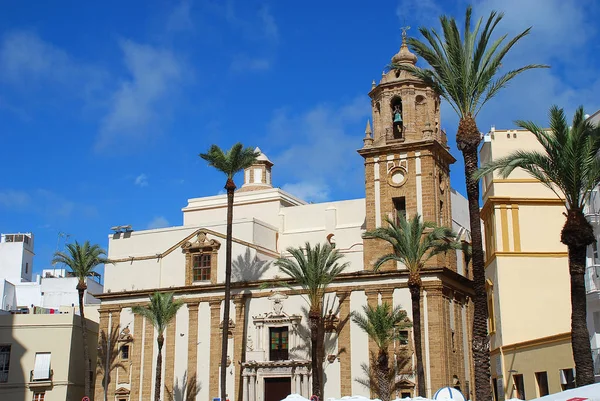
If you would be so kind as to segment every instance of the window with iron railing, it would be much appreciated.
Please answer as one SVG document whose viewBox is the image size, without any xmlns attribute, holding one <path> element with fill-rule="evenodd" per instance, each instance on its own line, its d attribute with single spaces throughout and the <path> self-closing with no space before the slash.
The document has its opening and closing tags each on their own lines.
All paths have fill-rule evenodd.
<svg viewBox="0 0 600 401">
<path fill-rule="evenodd" d="M 0 383 L 6 383 L 8 380 L 9 367 L 10 363 L 10 359 L 11 345 L 0 345 Z"/>
<path fill-rule="evenodd" d="M 51 353 L 36 353 L 35 358 L 34 370 L 31 373 L 31 381 L 42 381 L 51 380 L 52 373 L 51 368 Z"/>
<path fill-rule="evenodd" d="M 289 355 L 288 348 L 289 340 L 288 331 L 288 327 L 273 327 L 269 329 L 270 335 L 270 351 L 269 355 L 271 361 L 283 360 L 287 360 Z"/>
</svg>

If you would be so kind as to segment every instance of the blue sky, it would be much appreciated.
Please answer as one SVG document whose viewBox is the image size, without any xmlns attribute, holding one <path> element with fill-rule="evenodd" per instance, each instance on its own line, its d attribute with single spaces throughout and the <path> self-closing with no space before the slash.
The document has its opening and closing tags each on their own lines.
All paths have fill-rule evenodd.
<svg viewBox="0 0 600 401">
<path fill-rule="evenodd" d="M 247 146 L 259 146 L 274 161 L 273 184 L 314 202 L 364 197 L 363 159 L 354 151 L 361 147 L 365 123 L 370 114 L 368 91 L 400 44 L 400 26 L 410 25 L 409 35 L 418 35 L 417 26 L 437 27 L 440 13 L 451 14 L 463 20 L 465 1 L 302 1 L 158 1 L 49 2 L 5 0 L 0 15 L 0 159 L 4 167 L 0 182 L 0 232 L 33 232 L 36 237 L 35 271 L 48 267 L 60 231 L 80 241 L 87 239 L 106 247 L 111 225 L 130 224 L 136 229 L 182 224 L 181 210 L 189 198 L 211 195 L 221 192 L 225 179 L 196 156 L 214 143 L 227 148 L 239 140 Z M 516 80 L 479 115 L 478 126 L 486 133 L 492 124 L 499 128 L 512 128 L 514 119 L 530 119 L 543 124 L 550 104 L 564 106 L 570 114 L 581 103 L 590 113 L 600 108 L 598 6 L 594 0 L 485 0 L 472 3 L 478 16 L 494 8 L 507 14 L 497 31 L 513 35 L 533 24 L 533 31 L 507 58 L 505 68 L 531 63 L 549 63 L 551 70 L 529 72 Z M 453 140 L 457 120 L 449 106 L 442 106 L 442 126 L 448 132 L 454 156 L 460 159 Z M 461 162 L 453 166 L 452 185 L 464 193 Z"/>
</svg>

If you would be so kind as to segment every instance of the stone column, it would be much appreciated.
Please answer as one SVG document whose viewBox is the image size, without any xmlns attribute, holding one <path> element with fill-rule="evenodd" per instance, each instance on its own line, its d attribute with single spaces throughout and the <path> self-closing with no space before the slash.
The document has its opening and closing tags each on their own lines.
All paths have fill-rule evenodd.
<svg viewBox="0 0 600 401">
<path fill-rule="evenodd" d="M 295 371 L 294 374 L 294 387 L 293 392 L 297 394 L 301 394 L 301 377 L 300 373 Z"/>
<path fill-rule="evenodd" d="M 121 308 L 117 309 L 113 309 L 110 313 L 110 328 L 106 332 L 107 336 L 111 335 L 112 330 L 120 330 L 119 326 L 120 324 L 120 316 Z M 115 392 L 117 388 L 117 374 L 119 369 L 112 369 L 110 372 L 110 380 L 107 391 L 109 400 L 115 399 Z M 118 354 L 119 350 L 119 343 L 115 342 L 110 344 L 111 351 L 110 352 Z"/>
<path fill-rule="evenodd" d="M 302 393 L 301 395 L 306 398 L 307 398 L 310 396 L 309 389 L 309 377 L 307 373 L 304 373 L 302 376 Z"/>
<path fill-rule="evenodd" d="M 140 375 L 141 373 L 141 361 L 143 341 L 144 322 L 142 316 L 136 314 L 134 317 L 134 340 L 131 346 L 130 351 L 132 359 L 131 370 L 131 380 L 130 401 L 139 401 L 139 397 L 141 389 Z"/>
<path fill-rule="evenodd" d="M 351 359 L 351 335 L 350 296 L 350 292 L 338 293 L 340 316 L 340 321 L 341 329 L 338 327 L 338 347 L 340 351 L 344 349 L 344 352 L 340 354 L 340 366 L 341 396 L 352 396 L 352 382 Z"/>
<path fill-rule="evenodd" d="M 166 330 L 165 339 L 165 376 L 163 385 L 164 387 L 164 396 L 160 399 L 166 399 L 167 391 L 173 393 L 174 379 L 175 357 L 175 349 L 176 327 L 176 316 L 168 325 Z"/>
<path fill-rule="evenodd" d="M 198 324 L 198 316 L 199 302 L 187 303 L 188 311 L 188 319 L 189 323 L 188 332 L 188 350 L 187 373 L 187 380 L 197 380 L 197 362 Z"/>
<path fill-rule="evenodd" d="M 222 333 L 219 327 L 221 318 L 220 315 L 221 300 L 209 301 L 211 318 L 210 321 L 210 331 L 211 335 L 210 340 L 210 351 L 209 356 L 210 360 L 209 383 L 209 399 L 216 397 L 220 397 L 220 388 L 219 381 L 221 349 L 222 345 L 221 341 Z M 225 369 L 227 367 L 221 367 Z"/>
<path fill-rule="evenodd" d="M 245 361 L 245 345 L 244 336 L 246 323 L 245 320 L 246 297 L 242 296 L 234 298 L 235 312 L 235 325 L 234 332 L 233 359 L 232 361 L 234 369 L 234 381 L 235 397 L 238 401 L 242 401 L 242 395 L 243 391 L 241 385 L 240 377 L 242 373 L 241 363 Z"/>
<path fill-rule="evenodd" d="M 103 384 L 104 378 L 102 374 L 97 374 L 96 377 L 95 384 L 94 399 L 98 401 L 104 400 L 104 389 Z M 99 332 L 104 331 L 108 336 L 109 315 L 109 311 L 105 309 L 99 309 Z M 95 364 L 92 363 L 92 367 L 95 368 Z M 98 346 L 100 346 L 100 337 L 99 339 Z"/>
<path fill-rule="evenodd" d="M 249 393 L 248 384 L 248 377 L 245 373 L 243 376 L 242 401 L 248 401 L 248 391 Z"/>
<path fill-rule="evenodd" d="M 142 373 L 141 388 L 142 400 L 152 400 L 153 382 L 154 376 L 152 369 L 152 365 L 154 357 L 153 353 L 154 347 L 154 327 L 149 319 L 145 319 L 144 346 L 144 352 Z M 115 399 L 114 396 L 108 399 Z"/>
<path fill-rule="evenodd" d="M 256 399 L 256 382 L 257 378 L 256 376 L 256 372 L 251 372 L 249 376 L 250 383 L 249 390 L 249 401 L 255 401 Z"/>
</svg>

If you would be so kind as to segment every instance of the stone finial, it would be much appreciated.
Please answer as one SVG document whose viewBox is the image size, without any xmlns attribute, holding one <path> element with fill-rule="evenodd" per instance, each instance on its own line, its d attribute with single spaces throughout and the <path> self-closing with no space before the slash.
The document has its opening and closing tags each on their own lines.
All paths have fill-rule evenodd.
<svg viewBox="0 0 600 401">
<path fill-rule="evenodd" d="M 376 84 L 375 80 L 373 80 L 371 86 L 372 84 L 372 89 L 376 87 Z"/>
<path fill-rule="evenodd" d="M 370 122 L 371 121 L 367 120 L 365 131 L 365 136 L 363 140 L 364 144 L 364 147 L 371 147 L 373 144 L 373 139 L 371 127 Z"/>
</svg>

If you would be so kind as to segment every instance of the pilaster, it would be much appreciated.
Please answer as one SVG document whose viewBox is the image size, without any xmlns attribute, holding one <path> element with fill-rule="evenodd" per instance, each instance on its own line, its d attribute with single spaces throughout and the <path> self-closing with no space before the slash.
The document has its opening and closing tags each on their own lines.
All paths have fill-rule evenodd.
<svg viewBox="0 0 600 401">
<path fill-rule="evenodd" d="M 117 388 L 117 377 L 118 369 L 111 369 L 109 374 L 110 378 L 107 394 L 109 400 L 115 399 L 115 392 Z M 111 330 L 119 330 L 120 320 L 120 315 L 121 309 L 120 308 L 110 311 L 110 324 Z M 111 351 L 109 352 L 118 354 L 119 350 L 119 344 L 120 343 L 116 342 L 110 345 Z M 109 338 L 112 333 L 107 330 L 106 333 Z"/>
<path fill-rule="evenodd" d="M 174 379 L 175 357 L 175 342 L 176 316 L 168 325 L 166 330 L 165 339 L 165 366 L 164 391 L 164 395 L 163 399 L 166 398 L 167 391 L 173 393 Z"/>
<path fill-rule="evenodd" d="M 142 400 L 149 400 L 152 398 L 153 382 L 154 376 L 152 370 L 154 343 L 154 327 L 149 319 L 145 319 L 144 342 L 143 351 L 144 349 L 143 366 L 141 377 L 141 388 Z"/>
<path fill-rule="evenodd" d="M 187 303 L 189 324 L 188 335 L 188 352 L 187 375 L 188 380 L 197 380 L 197 357 L 198 351 L 197 347 L 198 339 L 198 317 L 199 303 Z"/>
<path fill-rule="evenodd" d="M 209 302 L 211 318 L 210 319 L 210 331 L 211 335 L 210 340 L 210 351 L 209 355 L 210 361 L 209 384 L 209 398 L 220 397 L 219 375 L 220 373 L 220 361 L 222 345 L 222 335 L 220 327 L 220 315 L 221 301 L 219 300 Z"/>
<path fill-rule="evenodd" d="M 351 332 L 350 327 L 351 323 L 350 296 L 351 292 L 342 292 L 338 294 L 340 314 L 340 324 L 341 328 L 338 329 L 338 345 L 339 349 L 344 351 L 340 356 L 340 370 L 341 392 L 341 396 L 352 396 L 352 380 L 353 382 L 351 366 Z"/>
<path fill-rule="evenodd" d="M 95 374 L 95 383 L 94 400 L 99 401 L 104 399 L 104 390 L 103 383 L 104 379 L 102 374 Z M 99 333 L 103 331 L 108 334 L 109 316 L 109 311 L 105 309 L 99 309 Z M 94 368 L 96 366 L 93 364 Z"/>
<path fill-rule="evenodd" d="M 131 382 L 130 401 L 139 401 L 139 398 L 141 390 L 141 362 L 143 342 L 144 320 L 141 315 L 136 314 L 134 317 L 134 340 L 132 346 Z"/>
<path fill-rule="evenodd" d="M 235 397 L 238 401 L 242 401 L 243 389 L 241 386 L 241 380 L 240 380 L 242 372 L 241 363 L 245 361 L 245 340 L 245 326 L 246 328 L 245 315 L 246 304 L 247 298 L 244 296 L 234 298 L 235 312 L 235 328 L 233 329 L 234 333 L 233 356 L 235 383 L 234 388 L 236 393 Z"/>
</svg>

